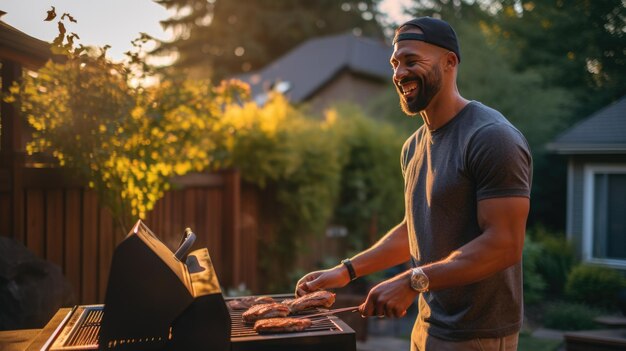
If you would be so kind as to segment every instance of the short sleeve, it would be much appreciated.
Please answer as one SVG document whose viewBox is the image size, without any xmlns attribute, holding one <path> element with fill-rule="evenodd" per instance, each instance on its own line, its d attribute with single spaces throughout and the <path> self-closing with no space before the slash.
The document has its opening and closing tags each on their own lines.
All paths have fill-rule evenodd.
<svg viewBox="0 0 626 351">
<path fill-rule="evenodd" d="M 413 135 L 406 140 L 402 148 L 401 155 L 400 163 L 401 165 L 401 170 L 404 178 L 406 171 L 408 164 L 414 153 L 415 143 L 414 144 L 415 136 Z"/>
<path fill-rule="evenodd" d="M 476 192 L 477 200 L 499 197 L 530 197 L 532 178 L 532 158 L 528 144 L 522 134 L 511 125 L 502 123 L 497 123 L 484 126 L 473 134 L 467 145 L 465 158 L 466 168 L 476 185 Z"/>
</svg>

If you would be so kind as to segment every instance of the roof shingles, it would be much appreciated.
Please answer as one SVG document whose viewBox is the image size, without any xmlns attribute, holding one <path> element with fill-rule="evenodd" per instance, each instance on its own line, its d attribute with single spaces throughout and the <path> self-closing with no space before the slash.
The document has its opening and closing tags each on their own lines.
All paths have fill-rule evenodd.
<svg viewBox="0 0 626 351">
<path fill-rule="evenodd" d="M 548 149 L 565 154 L 615 153 L 626 153 L 626 96 L 621 99 L 595 113 L 559 135 L 552 143 L 548 144 Z"/>
<path fill-rule="evenodd" d="M 291 89 L 287 94 L 292 102 L 297 103 L 305 101 L 323 85 L 332 79 L 338 72 L 345 69 L 381 80 L 389 79 L 391 72 L 388 61 L 393 49 L 383 42 L 368 38 L 358 37 L 351 34 L 338 35 L 312 39 L 302 44 L 259 71 L 239 76 L 238 78 L 250 84 L 252 97 L 261 94 L 267 90 L 270 85 L 279 81 L 286 81 L 290 83 Z"/>
</svg>

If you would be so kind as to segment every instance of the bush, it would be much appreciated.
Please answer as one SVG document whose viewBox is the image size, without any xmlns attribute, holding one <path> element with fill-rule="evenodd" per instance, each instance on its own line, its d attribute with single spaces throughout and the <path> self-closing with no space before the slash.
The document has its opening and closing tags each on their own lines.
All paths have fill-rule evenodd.
<svg viewBox="0 0 626 351">
<path fill-rule="evenodd" d="M 592 306 L 610 308 L 615 307 L 617 303 L 617 295 L 619 291 L 624 285 L 624 279 L 618 271 L 606 267 L 586 265 L 578 265 L 572 269 L 567 279 L 565 292 L 567 297 L 574 301 L 584 303 Z"/>
<path fill-rule="evenodd" d="M 597 326 L 593 319 L 600 315 L 600 311 L 581 304 L 564 302 L 560 302 L 548 306 L 545 311 L 544 326 L 555 329 L 564 330 L 572 330 L 595 329 Z"/>
<path fill-rule="evenodd" d="M 541 245 L 531 239 L 531 237 L 527 236 L 525 242 L 523 252 L 523 278 L 524 300 L 525 304 L 533 304 L 543 300 L 545 293 L 546 283 L 539 271 L 539 263 L 543 254 L 543 250 Z"/>
<path fill-rule="evenodd" d="M 388 124 L 365 116 L 362 111 L 354 106 L 344 105 L 337 109 L 338 116 L 335 130 L 341 143 L 341 156 L 342 162 L 340 192 L 333 216 L 334 224 L 345 226 L 349 230 L 350 250 L 358 252 L 368 247 L 385 232 L 400 222 L 404 214 L 403 182 L 400 166 L 400 153 L 404 139 Z"/>
<path fill-rule="evenodd" d="M 567 277 L 575 261 L 572 245 L 567 241 L 563 234 L 559 233 L 548 232 L 545 228 L 538 226 L 529 231 L 530 237 L 540 244 L 542 253 L 537 258 L 537 272 L 543 279 L 546 283 L 546 293 L 552 296 L 562 296 L 564 289 Z"/>
</svg>

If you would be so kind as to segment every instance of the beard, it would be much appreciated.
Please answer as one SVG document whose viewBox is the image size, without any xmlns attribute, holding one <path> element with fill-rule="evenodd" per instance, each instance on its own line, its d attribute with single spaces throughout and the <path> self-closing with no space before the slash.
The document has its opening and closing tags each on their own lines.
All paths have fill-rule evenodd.
<svg viewBox="0 0 626 351">
<path fill-rule="evenodd" d="M 400 98 L 400 104 L 403 112 L 409 115 L 415 115 L 426 108 L 430 103 L 435 95 L 440 91 L 442 84 L 442 73 L 439 65 L 435 65 L 423 76 L 419 76 L 414 78 L 410 77 L 403 79 L 400 83 L 395 85 Z M 405 97 L 399 85 L 412 80 L 416 81 L 418 92 L 416 96 L 412 97 Z"/>
</svg>

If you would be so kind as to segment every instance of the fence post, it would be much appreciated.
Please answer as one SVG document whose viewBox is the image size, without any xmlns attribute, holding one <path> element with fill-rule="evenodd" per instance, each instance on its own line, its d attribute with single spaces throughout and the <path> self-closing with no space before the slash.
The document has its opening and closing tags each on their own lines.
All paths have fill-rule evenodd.
<svg viewBox="0 0 626 351">
<path fill-rule="evenodd" d="M 224 213 L 224 246 L 226 253 L 232 253 L 231 264 L 226 263 L 224 268 L 226 275 L 224 283 L 232 286 L 236 286 L 243 281 L 242 268 L 242 259 L 240 220 L 240 206 L 241 184 L 239 171 L 235 170 L 227 170 L 223 171 L 224 179 L 224 190 L 223 195 Z M 229 255 L 227 254 L 222 256 L 228 260 Z"/>
<path fill-rule="evenodd" d="M 8 186 L 9 200 L 8 218 L 2 218 L 3 221 L 7 220 L 7 233 L 0 233 L 2 235 L 6 235 L 11 236 L 19 242 L 25 244 L 24 231 L 23 227 L 24 223 L 24 198 L 22 182 L 22 176 L 24 164 L 24 152 L 22 143 L 23 123 L 21 117 L 13 104 L 2 101 L 0 104 L 1 127 L 0 142 L 0 165 L 5 171 L 6 179 L 4 179 Z M 8 93 L 11 85 L 21 79 L 22 70 L 22 66 L 15 62 L 7 60 L 3 60 L 1 69 L 2 85 L 2 93 Z"/>
</svg>

